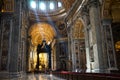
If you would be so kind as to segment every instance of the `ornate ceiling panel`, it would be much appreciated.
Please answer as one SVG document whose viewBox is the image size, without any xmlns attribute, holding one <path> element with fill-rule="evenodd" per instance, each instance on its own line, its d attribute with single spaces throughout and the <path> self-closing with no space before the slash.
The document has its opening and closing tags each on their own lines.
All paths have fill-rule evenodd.
<svg viewBox="0 0 120 80">
<path fill-rule="evenodd" d="M 84 28 L 82 23 L 81 20 L 78 19 L 75 23 L 74 25 L 73 34 L 73 38 L 76 39 L 84 39 Z"/>
<path fill-rule="evenodd" d="M 51 25 L 44 23 L 36 23 L 38 24 L 34 24 L 33 27 L 32 25 L 29 31 L 29 34 L 31 37 L 32 44 L 35 46 L 39 44 L 42 44 L 40 43 L 44 40 L 46 40 L 47 43 L 52 42 L 52 41 L 55 36 L 56 35 L 54 30 Z"/>
<path fill-rule="evenodd" d="M 103 12 L 103 18 L 106 19 L 112 19 L 114 23 L 115 22 L 120 22 L 120 14 L 119 16 L 120 12 L 120 0 L 106 0 L 104 1 Z"/>
<path fill-rule="evenodd" d="M 111 3 L 111 8 L 112 18 L 114 22 L 120 22 L 120 0 L 113 0 Z"/>
</svg>

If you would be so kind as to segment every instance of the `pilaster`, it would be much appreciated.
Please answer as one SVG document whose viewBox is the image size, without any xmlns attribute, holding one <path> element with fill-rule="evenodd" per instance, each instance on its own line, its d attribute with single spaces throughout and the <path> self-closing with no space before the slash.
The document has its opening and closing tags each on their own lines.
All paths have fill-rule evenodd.
<svg viewBox="0 0 120 80">
<path fill-rule="evenodd" d="M 68 28 L 68 32 L 67 30 L 68 34 L 67 32 L 68 36 L 68 54 L 69 52 L 68 57 L 68 70 L 71 71 L 72 69 L 72 55 L 71 44 L 72 46 L 71 41 L 71 36 L 72 38 L 71 34 L 72 36 L 71 30 L 71 26 L 70 28 L 67 24 Z"/>
<path fill-rule="evenodd" d="M 75 71 L 75 54 L 74 56 L 75 52 L 74 45 L 75 47 L 74 42 L 73 31 L 74 33 L 73 29 L 73 25 L 72 23 L 70 31 L 71 37 L 70 35 L 71 43 L 71 47 L 70 45 L 71 53 L 71 59 L 70 57 L 71 65 L 71 70 L 74 71 Z"/>
<path fill-rule="evenodd" d="M 102 40 L 101 36 L 102 38 L 101 31 L 101 25 L 100 21 L 101 23 L 100 18 L 100 10 L 99 1 L 97 0 L 90 0 L 88 4 L 89 4 L 88 7 L 89 9 L 90 23 L 92 34 L 92 42 L 90 44 L 90 55 L 93 56 L 91 64 L 92 70 L 92 72 L 96 72 L 101 73 L 99 72 L 104 72 L 105 66 L 104 68 L 103 54 L 102 50 L 103 52 L 102 47 Z"/>
<path fill-rule="evenodd" d="M 84 6 L 84 9 L 83 7 L 81 15 L 84 22 L 84 30 L 85 38 L 85 42 L 86 56 L 86 65 L 87 69 L 86 72 L 91 72 L 91 68 L 90 63 L 91 65 L 90 60 L 90 33 L 89 35 L 90 31 L 90 24 L 89 13 L 87 7 L 88 6 Z"/>
<path fill-rule="evenodd" d="M 112 20 L 110 19 L 105 19 L 102 21 L 103 27 L 103 33 L 104 37 L 103 35 L 104 43 L 104 50 L 103 48 L 104 51 L 104 55 L 106 52 L 106 59 L 107 67 L 108 71 L 119 70 L 117 69 L 116 58 L 115 51 L 113 38 L 111 24 L 112 24 Z"/>
<path fill-rule="evenodd" d="M 12 34 L 13 20 L 11 15 L 5 15 L 7 16 L 3 15 L 2 17 L 1 24 L 1 33 L 0 38 L 1 36 L 1 40 L 0 44 L 1 42 L 0 47 L 0 74 L 4 73 L 3 74 L 7 75 L 6 76 L 7 77 L 9 77 L 8 73 L 9 75 L 9 68 L 10 60 L 11 56 L 10 58 L 11 50 L 11 38 Z M 3 75 L 3 76 L 0 75 L 0 77 L 5 77 L 5 76 Z"/>
<path fill-rule="evenodd" d="M 12 73 L 16 73 L 17 75 L 18 69 L 18 61 L 19 47 L 19 39 L 20 35 L 19 37 L 20 33 L 20 1 L 18 1 L 16 0 L 15 3 L 15 10 L 13 24 L 12 38 L 11 43 L 11 51 L 10 58 L 11 56 L 10 63 L 9 72 Z"/>
<path fill-rule="evenodd" d="M 0 15 L 0 70 L 1 68 L 1 57 L 2 51 L 1 53 L 2 45 L 2 26 L 1 28 L 2 24 L 1 17 Z"/>
</svg>

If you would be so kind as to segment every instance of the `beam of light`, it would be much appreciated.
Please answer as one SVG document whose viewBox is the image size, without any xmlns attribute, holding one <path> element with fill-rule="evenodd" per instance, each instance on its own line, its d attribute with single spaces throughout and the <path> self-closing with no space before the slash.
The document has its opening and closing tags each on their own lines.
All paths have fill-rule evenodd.
<svg viewBox="0 0 120 80">
<path fill-rule="evenodd" d="M 55 27 L 54 22 L 51 18 L 47 12 L 44 12 L 44 14 L 46 17 L 48 21 L 48 24 L 49 22 L 51 26 L 55 33 L 55 37 L 57 33 L 56 30 L 58 28 Z"/>
<path fill-rule="evenodd" d="M 31 8 L 35 9 L 36 7 L 36 2 L 35 1 L 31 1 L 30 4 Z"/>
<path fill-rule="evenodd" d="M 50 2 L 50 8 L 52 11 L 55 7 L 54 3 L 52 2 Z"/>
<path fill-rule="evenodd" d="M 45 9 L 46 11 L 46 6 L 44 2 L 40 2 L 39 8 L 44 11 Z"/>
</svg>

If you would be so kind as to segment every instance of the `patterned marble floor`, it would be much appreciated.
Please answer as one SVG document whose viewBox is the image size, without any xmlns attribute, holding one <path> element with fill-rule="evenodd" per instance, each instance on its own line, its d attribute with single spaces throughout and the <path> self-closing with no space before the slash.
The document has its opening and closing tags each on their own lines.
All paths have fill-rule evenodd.
<svg viewBox="0 0 120 80">
<path fill-rule="evenodd" d="M 26 77 L 22 78 L 18 78 L 10 79 L 2 79 L 3 80 L 67 80 L 65 79 L 58 78 L 52 75 L 44 74 L 36 74 L 30 73 L 32 74 L 28 74 Z M 1 80 L 1 79 L 0 79 L 0 80 Z"/>
</svg>

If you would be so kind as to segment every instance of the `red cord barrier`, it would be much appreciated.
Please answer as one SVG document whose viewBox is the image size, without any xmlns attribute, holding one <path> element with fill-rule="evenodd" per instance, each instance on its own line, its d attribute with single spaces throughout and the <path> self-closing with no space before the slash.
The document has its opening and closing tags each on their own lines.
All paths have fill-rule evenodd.
<svg viewBox="0 0 120 80">
<path fill-rule="evenodd" d="M 52 72 L 52 74 L 58 77 L 65 78 L 63 79 L 70 80 L 120 80 L 120 74 L 114 74 L 110 73 L 112 74 L 106 73 L 84 73 L 72 72 L 62 71 L 60 72 Z"/>
</svg>

